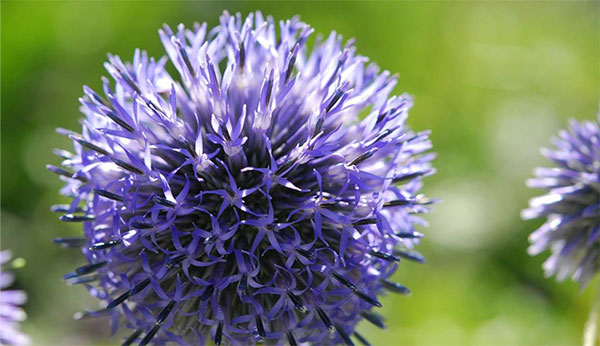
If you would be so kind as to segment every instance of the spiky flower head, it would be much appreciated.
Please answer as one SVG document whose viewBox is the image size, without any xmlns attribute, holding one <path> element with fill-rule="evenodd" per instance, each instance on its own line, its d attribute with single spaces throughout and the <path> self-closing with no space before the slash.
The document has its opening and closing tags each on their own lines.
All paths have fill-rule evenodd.
<svg viewBox="0 0 600 346">
<path fill-rule="evenodd" d="M 413 133 L 404 126 L 412 100 L 407 96 L 389 96 L 396 79 L 357 54 L 351 42 L 344 45 L 336 33 L 317 39 L 311 50 L 305 44 L 313 30 L 296 18 L 276 23 L 257 12 L 244 19 L 224 13 L 218 26 L 208 31 L 205 24 L 186 29 L 182 24 L 174 32 L 166 25 L 159 33 L 169 59 L 179 76 L 173 77 L 165 70 L 166 58 L 155 60 L 138 50 L 129 64 L 112 55 L 105 66 L 115 83 L 103 78 L 104 97 L 86 87 L 81 107 L 85 117 L 81 134 L 59 129 L 74 141 L 75 154 L 59 150 L 64 168 L 49 166 L 67 182 L 61 193 L 74 199 L 70 205 L 53 207 L 63 212 L 62 221 L 83 223 L 84 237 L 56 239 L 64 245 L 82 246 L 88 263 L 66 276 L 69 283 L 85 283 L 93 295 L 107 303 L 105 312 L 135 331 L 124 343 L 173 342 L 181 344 L 252 344 L 261 340 L 277 343 L 351 344 L 355 326 L 363 318 L 382 326 L 382 318 L 372 311 L 384 289 L 407 294 L 408 289 L 389 280 L 401 258 L 424 261 L 411 247 L 421 235 L 414 229 L 431 201 L 418 194 L 422 176 L 431 174 L 428 133 Z"/>
<path fill-rule="evenodd" d="M 21 332 L 19 324 L 26 319 L 26 315 L 20 305 L 24 304 L 27 298 L 26 293 L 21 290 L 11 290 L 7 288 L 14 282 L 14 273 L 5 271 L 5 267 L 11 259 L 11 252 L 8 250 L 0 251 L 0 345 L 25 345 L 29 344 L 29 338 Z"/>
<path fill-rule="evenodd" d="M 536 168 L 535 178 L 528 180 L 528 186 L 547 190 L 546 194 L 530 200 L 530 206 L 522 212 L 522 218 L 527 219 L 546 217 L 547 221 L 538 229 L 530 235 L 531 245 L 527 251 L 533 256 L 551 248 L 552 254 L 544 264 L 544 270 L 548 276 L 554 275 L 561 281 L 570 276 L 584 287 L 600 269 L 600 147 L 599 113 L 597 122 L 589 121 L 578 122 L 572 119 L 568 130 L 562 130 L 553 141 L 556 150 L 542 148 L 542 154 L 553 162 L 557 166 L 552 168 Z"/>
</svg>

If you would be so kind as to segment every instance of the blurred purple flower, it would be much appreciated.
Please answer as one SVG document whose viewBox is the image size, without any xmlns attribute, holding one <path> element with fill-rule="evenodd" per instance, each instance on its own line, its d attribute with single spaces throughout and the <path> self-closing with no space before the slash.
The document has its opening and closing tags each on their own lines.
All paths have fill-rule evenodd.
<svg viewBox="0 0 600 346">
<path fill-rule="evenodd" d="M 552 141 L 557 150 L 542 149 L 542 154 L 558 166 L 553 168 L 537 168 L 535 172 L 536 177 L 527 181 L 528 186 L 548 190 L 546 194 L 530 200 L 530 207 L 522 212 L 522 219 L 547 217 L 547 222 L 529 236 L 531 245 L 527 251 L 532 255 L 536 255 L 550 248 L 553 253 L 544 264 L 544 270 L 548 276 L 555 275 L 561 281 L 570 276 L 584 287 L 599 270 L 600 254 L 600 134 L 598 122 L 588 121 L 578 122 L 572 119 L 569 129 L 559 132 L 559 136 Z M 597 120 L 600 122 L 600 113 Z"/>
<path fill-rule="evenodd" d="M 84 237 L 55 239 L 65 246 L 82 247 L 88 263 L 64 277 L 70 284 L 84 283 L 93 295 L 109 304 L 105 309 L 88 314 L 111 314 L 115 329 L 121 322 L 135 331 L 125 342 L 199 344 L 212 340 L 217 344 L 251 344 L 265 339 L 275 343 L 351 344 L 356 324 L 363 318 L 383 327 L 383 318 L 372 310 L 381 305 L 377 298 L 386 290 L 407 294 L 408 288 L 388 280 L 402 258 L 423 263 L 423 257 L 411 248 L 421 235 L 414 226 L 425 223 L 416 215 L 425 212 L 432 201 L 418 194 L 422 177 L 433 173 L 428 132 L 413 134 L 404 124 L 413 101 L 407 95 L 389 97 L 397 79 L 356 54 L 352 41 L 345 45 L 335 32 L 308 48 L 306 42 L 313 30 L 296 18 L 277 24 L 257 12 L 244 19 L 224 13 L 218 26 L 207 32 L 205 23 L 186 30 L 181 24 L 174 33 L 167 25 L 158 33 L 179 77 L 174 78 L 165 70 L 166 58 L 155 60 L 137 50 L 130 65 L 111 55 L 105 66 L 115 83 L 103 78 L 105 98 L 85 86 L 81 110 L 86 116 L 81 134 L 59 129 L 74 141 L 75 154 L 57 149 L 64 168 L 48 166 L 66 182 L 61 194 L 73 198 L 72 204 L 53 206 L 66 222 L 83 222 Z"/>
<path fill-rule="evenodd" d="M 0 345 L 25 345 L 29 344 L 29 338 L 19 330 L 19 323 L 26 319 L 26 314 L 19 306 L 25 303 L 27 297 L 24 291 L 20 290 L 10 290 L 6 289 L 14 282 L 14 274 L 7 272 L 2 268 L 11 258 L 11 254 L 9 250 L 0 251 Z"/>
</svg>

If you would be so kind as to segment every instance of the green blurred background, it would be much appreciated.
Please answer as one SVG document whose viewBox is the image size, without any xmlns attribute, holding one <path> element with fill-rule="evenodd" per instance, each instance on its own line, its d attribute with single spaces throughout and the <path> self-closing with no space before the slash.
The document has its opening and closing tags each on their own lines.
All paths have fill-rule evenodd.
<svg viewBox="0 0 600 346">
<path fill-rule="evenodd" d="M 598 278 L 582 293 L 574 283 L 544 278 L 541 265 L 548 254 L 531 258 L 526 253 L 527 235 L 543 221 L 521 222 L 519 212 L 536 193 L 523 185 L 535 166 L 547 164 L 538 151 L 571 118 L 595 118 L 599 104 L 599 2 L 390 2 L 115 2 L 2 2 L 1 78 L 2 116 L 1 246 L 26 259 L 28 266 L 17 271 L 18 285 L 29 292 L 25 330 L 37 345 L 70 344 L 115 344 L 105 320 L 72 321 L 73 312 L 98 307 L 83 287 L 67 287 L 60 277 L 83 261 L 79 251 L 61 249 L 52 243 L 53 237 L 78 234 L 78 226 L 61 223 L 47 210 L 51 204 L 63 201 L 57 194 L 61 182 L 43 166 L 59 161 L 50 153 L 53 147 L 69 148 L 69 143 L 53 131 L 56 126 L 78 129 L 78 100 L 84 83 L 99 89 L 106 52 L 116 53 L 129 60 L 138 46 L 156 57 L 164 54 L 156 31 L 164 22 L 173 25 L 198 21 L 215 25 L 223 9 L 244 14 L 257 9 L 282 20 L 297 14 L 324 35 L 335 29 L 346 38 L 357 38 L 358 52 L 400 76 L 396 92 L 413 94 L 416 102 L 408 122 L 416 130 L 432 129 L 438 174 L 427 179 L 425 193 L 444 199 L 427 218 L 430 224 L 419 250 L 429 258 L 426 265 L 403 263 L 395 278 L 413 289 L 412 296 L 389 296 L 382 299 L 389 327 L 385 332 L 365 324 L 360 327 L 375 345 L 520 345 L 581 344 L 582 333 L 598 284 Z"/>
</svg>

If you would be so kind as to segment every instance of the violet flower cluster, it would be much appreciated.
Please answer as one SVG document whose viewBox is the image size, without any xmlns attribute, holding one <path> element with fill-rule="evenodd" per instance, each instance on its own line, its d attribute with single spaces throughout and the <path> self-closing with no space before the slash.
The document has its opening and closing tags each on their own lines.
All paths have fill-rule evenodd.
<svg viewBox="0 0 600 346">
<path fill-rule="evenodd" d="M 11 260 L 11 252 L 9 250 L 0 251 L 0 345 L 25 345 L 29 344 L 29 337 L 20 331 L 20 323 L 26 319 L 26 314 L 20 306 L 26 302 L 27 296 L 25 292 L 21 290 L 8 289 L 14 281 L 14 274 L 5 270 L 4 266 Z"/>
<path fill-rule="evenodd" d="M 401 259 L 423 262 L 424 258 L 411 248 L 422 235 L 415 230 L 431 201 L 419 193 L 422 177 L 433 173 L 428 132 L 413 133 L 404 125 L 413 100 L 408 96 L 390 96 L 396 78 L 356 53 L 352 41 L 345 44 L 334 31 L 325 39 L 318 37 L 310 49 L 306 43 L 313 30 L 296 18 L 277 23 L 257 12 L 245 18 L 224 13 L 218 26 L 208 31 L 206 24 L 173 30 L 166 26 L 159 33 L 168 57 L 155 60 L 142 51 L 136 51 L 131 64 L 111 55 L 105 66 L 113 81 L 103 79 L 103 96 L 86 86 L 81 100 L 84 117 L 81 133 L 58 129 L 74 141 L 74 153 L 57 149 L 63 167 L 48 166 L 66 182 L 61 194 L 72 198 L 72 204 L 53 206 L 65 222 L 83 222 L 84 237 L 56 238 L 64 246 L 82 247 L 87 262 L 64 277 L 70 284 L 85 284 L 93 295 L 106 303 L 105 308 L 88 314 L 110 314 L 116 326 L 123 325 L 134 330 L 123 344 L 134 343 L 220 344 L 247 345 L 262 341 L 277 344 L 354 344 L 351 337 L 368 344 L 354 329 L 363 318 L 383 328 L 383 317 L 376 313 L 384 290 L 406 294 L 410 290 L 390 280 Z M 171 76 L 164 67 L 170 60 L 178 76 Z"/>
<path fill-rule="evenodd" d="M 528 251 L 532 256 L 551 248 L 552 254 L 544 264 L 544 270 L 548 276 L 554 275 L 561 281 L 570 276 L 584 287 L 600 270 L 600 132 L 599 128 L 600 114 L 597 121 L 588 121 L 578 122 L 572 119 L 568 130 L 562 130 L 554 140 L 555 150 L 542 149 L 542 154 L 553 162 L 557 166 L 552 168 L 538 168 L 535 172 L 536 177 L 527 181 L 528 186 L 547 190 L 547 194 L 531 199 L 529 208 L 522 212 L 522 218 L 527 219 L 544 217 L 548 220 L 538 229 L 530 235 L 531 246 Z"/>
</svg>

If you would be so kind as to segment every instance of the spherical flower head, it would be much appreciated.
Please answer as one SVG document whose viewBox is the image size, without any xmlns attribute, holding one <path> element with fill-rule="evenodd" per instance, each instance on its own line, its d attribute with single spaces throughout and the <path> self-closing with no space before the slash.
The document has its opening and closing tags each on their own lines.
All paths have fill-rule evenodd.
<svg viewBox="0 0 600 346">
<path fill-rule="evenodd" d="M 81 104 L 85 117 L 81 134 L 59 129 L 74 141 L 75 154 L 59 150 L 63 168 L 49 166 L 67 182 L 61 193 L 74 199 L 70 205 L 52 207 L 68 222 L 83 222 L 84 238 L 59 238 L 56 242 L 82 248 L 88 263 L 66 276 L 68 283 L 84 283 L 93 295 L 105 302 L 106 308 L 92 314 L 110 314 L 117 325 L 123 324 L 134 330 L 124 343 L 154 343 L 250 345 L 260 341 L 277 344 L 351 344 L 355 326 L 363 318 L 383 327 L 383 319 L 373 309 L 381 306 L 378 297 L 386 290 L 407 294 L 408 288 L 388 280 L 402 258 L 423 263 L 423 257 L 411 249 L 421 234 L 414 229 L 432 201 L 417 193 L 423 176 L 431 174 L 428 133 L 412 133 L 404 124 L 413 101 L 407 96 L 390 96 L 396 79 L 355 53 L 352 43 L 343 44 L 337 33 L 316 40 L 311 50 L 306 43 L 313 30 L 296 18 L 276 24 L 258 12 L 245 17 L 222 14 L 220 25 L 210 30 L 198 24 L 187 30 L 182 24 L 174 31 L 166 26 L 158 32 L 177 76 L 170 75 L 165 68 L 167 58 L 156 60 L 137 50 L 131 64 L 111 55 L 105 66 L 115 83 L 104 78 L 104 97 L 85 86 Z"/>
<path fill-rule="evenodd" d="M 552 255 L 544 264 L 544 270 L 548 276 L 554 275 L 561 281 L 570 276 L 584 287 L 600 269 L 600 147 L 599 113 L 597 121 L 571 121 L 568 130 L 562 130 L 554 140 L 555 150 L 542 149 L 542 154 L 553 162 L 557 166 L 552 168 L 537 168 L 535 172 L 536 177 L 527 181 L 528 186 L 547 190 L 546 194 L 530 200 L 530 206 L 522 212 L 522 218 L 527 219 L 546 217 L 547 221 L 538 229 L 530 235 L 531 245 L 527 251 L 532 255 L 536 255 L 548 249 L 552 250 Z"/>
<path fill-rule="evenodd" d="M 27 296 L 22 290 L 11 290 L 7 289 L 14 281 L 14 274 L 6 271 L 1 267 L 6 265 L 11 258 L 11 254 L 9 250 L 0 251 L 0 345 L 25 345 L 29 344 L 29 338 L 21 332 L 18 324 L 26 319 L 26 314 L 19 306 L 25 303 Z"/>
</svg>

